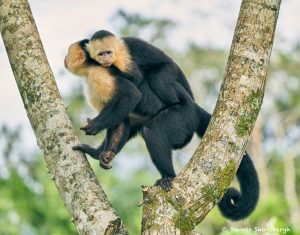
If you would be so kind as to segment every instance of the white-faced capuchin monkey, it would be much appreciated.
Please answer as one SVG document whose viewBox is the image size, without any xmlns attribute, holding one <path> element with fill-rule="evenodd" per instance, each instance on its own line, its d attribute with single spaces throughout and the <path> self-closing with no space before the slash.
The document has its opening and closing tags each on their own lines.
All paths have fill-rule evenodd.
<svg viewBox="0 0 300 235">
<path fill-rule="evenodd" d="M 64 62 L 67 69 L 74 74 L 84 78 L 87 86 L 85 94 L 90 106 L 100 113 L 99 117 L 99 121 L 107 119 L 106 115 L 114 112 L 118 116 L 118 110 L 121 110 L 126 113 L 134 109 L 138 102 L 141 96 L 137 88 L 125 79 L 111 74 L 107 69 L 102 67 L 97 63 L 93 62 L 89 57 L 83 46 L 89 40 L 83 40 L 73 44 L 69 47 L 67 56 L 65 58 Z M 114 157 L 116 153 L 120 151 L 120 147 L 124 145 L 128 138 L 129 132 L 129 119 L 125 118 L 123 121 L 109 128 L 108 127 L 106 139 L 98 149 L 94 149 L 87 145 L 74 146 L 73 150 L 81 150 L 83 147 L 87 153 L 100 162 L 100 166 L 105 169 L 109 169 L 112 167 L 108 164 Z M 113 116 L 108 118 L 113 119 Z"/>
<path fill-rule="evenodd" d="M 177 64 L 161 50 L 150 44 L 137 38 L 131 37 L 118 38 L 108 31 L 100 30 L 94 34 L 88 42 L 84 41 L 81 45 L 90 57 L 86 62 L 90 66 L 94 66 L 97 62 L 99 67 L 105 68 L 115 79 L 115 81 L 123 80 L 131 84 L 131 86 L 118 85 L 116 91 L 122 90 L 127 94 L 138 93 L 139 97 L 134 105 L 130 99 L 125 102 L 118 96 L 114 95 L 111 100 L 122 105 L 110 107 L 110 100 L 95 119 L 88 119 L 88 124 L 81 129 L 88 135 L 95 135 L 104 129 L 117 128 L 121 124 L 126 127 L 119 131 L 110 132 L 112 136 L 117 135 L 120 142 L 115 153 L 119 152 L 127 141 L 139 132 L 145 141 L 152 160 L 162 177 L 155 184 L 168 191 L 172 186 L 172 180 L 176 176 L 172 162 L 172 150 L 181 148 L 189 142 L 195 132 L 202 138 L 212 116 L 195 103 L 190 87 L 184 74 Z M 259 196 L 259 185 L 257 173 L 249 156 L 246 152 L 237 171 L 241 192 L 233 188 L 227 190 L 219 204 L 220 211 L 227 219 L 238 220 L 245 218 L 255 209 Z M 89 154 L 96 159 L 95 154 L 99 153 L 111 139 L 107 138 L 97 150 L 87 145 L 74 146 L 76 149 Z M 103 113 L 107 106 L 107 111 L 104 118 Z M 103 163 L 109 164 L 110 158 Z M 126 92 L 125 89 L 133 89 Z"/>
</svg>

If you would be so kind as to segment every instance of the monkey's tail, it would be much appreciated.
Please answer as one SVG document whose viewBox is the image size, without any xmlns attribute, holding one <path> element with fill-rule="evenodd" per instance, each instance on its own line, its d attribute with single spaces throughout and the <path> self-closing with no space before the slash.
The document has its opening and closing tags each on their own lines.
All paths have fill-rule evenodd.
<svg viewBox="0 0 300 235">
<path fill-rule="evenodd" d="M 257 173 L 254 166 L 252 161 L 247 153 L 243 157 L 240 164 L 236 174 L 240 185 L 240 192 L 234 188 L 228 188 L 218 205 L 221 213 L 225 217 L 232 220 L 240 220 L 246 217 L 252 213 L 255 208 L 259 198 L 259 183 Z M 211 118 L 211 115 L 200 107 L 198 105 L 198 114 L 200 118 L 200 121 L 197 133 L 200 137 L 203 137 L 208 125 Z"/>
<path fill-rule="evenodd" d="M 247 153 L 243 157 L 239 167 L 237 171 L 237 176 L 240 186 L 240 192 L 234 188 L 228 188 L 219 204 L 219 208 L 224 217 L 233 220 L 240 220 L 245 218 L 251 214 L 255 208 L 259 198 L 259 183 L 257 173 L 254 166 L 252 161 Z"/>
</svg>

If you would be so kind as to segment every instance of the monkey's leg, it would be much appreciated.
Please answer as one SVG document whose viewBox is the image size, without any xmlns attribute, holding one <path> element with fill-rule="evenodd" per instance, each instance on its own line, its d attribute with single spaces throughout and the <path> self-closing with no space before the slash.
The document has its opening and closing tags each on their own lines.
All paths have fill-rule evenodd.
<svg viewBox="0 0 300 235">
<path fill-rule="evenodd" d="M 158 114 L 142 129 L 142 135 L 145 141 L 152 160 L 162 176 L 155 184 L 160 186 L 166 190 L 170 190 L 172 186 L 172 180 L 176 175 L 173 167 L 171 150 L 183 147 L 189 142 L 198 124 L 193 104 L 178 104 L 169 107 Z"/>
<path fill-rule="evenodd" d="M 134 137 L 140 131 L 141 127 L 140 125 L 134 125 L 130 124 L 129 120 L 127 118 L 125 121 L 118 125 L 113 128 L 110 128 L 107 133 L 106 143 L 105 150 L 100 154 L 99 159 L 99 163 L 102 168 L 106 169 L 110 169 L 111 167 L 109 164 L 113 159 L 117 153 L 121 150 L 128 140 Z"/>
<path fill-rule="evenodd" d="M 105 169 L 109 169 L 112 167 L 109 163 L 112 161 L 115 156 L 122 148 L 128 140 L 130 136 L 130 124 L 128 118 L 121 123 L 107 130 L 106 143 L 105 149 L 99 156 L 99 163 L 101 167 Z"/>
<path fill-rule="evenodd" d="M 82 144 L 78 145 L 72 147 L 73 150 L 78 150 L 91 156 L 94 160 L 102 160 L 107 164 L 113 159 L 109 160 L 108 157 L 113 158 L 116 153 L 119 152 L 126 142 L 127 141 L 127 137 L 129 130 L 129 122 L 130 121 L 126 120 L 120 124 L 108 129 L 106 135 L 105 139 L 102 143 L 98 148 L 94 148 L 86 144 Z"/>
<path fill-rule="evenodd" d="M 129 132 L 129 122 L 130 121 L 126 120 L 124 122 L 120 123 L 120 124 L 108 129 L 106 135 L 105 139 L 102 143 L 98 148 L 94 148 L 86 144 L 82 144 L 75 146 L 72 147 L 73 150 L 78 150 L 86 154 L 90 155 L 93 159 L 101 161 L 100 162 L 100 166 L 104 168 L 105 169 L 110 169 L 111 167 L 108 163 L 112 160 L 117 152 L 123 147 L 126 142 L 128 138 Z"/>
<path fill-rule="evenodd" d="M 82 144 L 78 145 L 72 147 L 73 150 L 77 150 L 89 155 L 94 159 L 97 160 L 99 160 L 99 157 L 100 153 L 104 151 L 106 143 L 106 140 L 104 140 L 101 145 L 97 148 L 94 148 L 86 144 Z"/>
</svg>

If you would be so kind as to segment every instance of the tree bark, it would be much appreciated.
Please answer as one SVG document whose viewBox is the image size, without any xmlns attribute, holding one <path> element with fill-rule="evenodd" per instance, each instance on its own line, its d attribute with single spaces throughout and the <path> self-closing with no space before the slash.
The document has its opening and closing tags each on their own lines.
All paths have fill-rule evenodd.
<svg viewBox="0 0 300 235">
<path fill-rule="evenodd" d="M 144 187 L 144 202 L 142 228 L 142 234 L 192 234 L 195 226 L 202 221 L 215 204 L 219 202 L 234 176 L 245 150 L 246 145 L 261 106 L 263 97 L 268 66 L 273 43 L 275 29 L 281 0 L 243 0 L 225 73 L 224 79 L 216 107 L 213 114 L 211 122 L 201 143 L 192 158 L 184 169 L 175 179 L 173 183 L 173 188 L 169 193 L 163 192 L 158 187 Z"/>
<path fill-rule="evenodd" d="M 2 37 L 7 51 L 11 66 L 31 124 L 37 138 L 39 147 L 43 150 L 47 166 L 54 181 L 77 229 L 80 234 L 128 234 L 119 218 L 110 204 L 104 192 L 96 178 L 88 162 L 84 156 L 77 151 L 72 151 L 72 146 L 80 144 L 73 131 L 72 126 L 63 104 L 52 73 L 43 49 L 37 29 L 28 4 L 27 0 L 0 0 L 0 28 Z"/>
</svg>

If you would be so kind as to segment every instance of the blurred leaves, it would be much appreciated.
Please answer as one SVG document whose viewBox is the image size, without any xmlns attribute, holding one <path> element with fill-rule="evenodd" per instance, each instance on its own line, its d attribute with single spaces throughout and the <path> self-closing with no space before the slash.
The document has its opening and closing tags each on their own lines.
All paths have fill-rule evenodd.
<svg viewBox="0 0 300 235">
<path fill-rule="evenodd" d="M 117 30 L 118 28 L 121 36 L 134 36 L 144 38 L 156 45 L 160 47 L 167 47 L 166 39 L 169 31 L 175 28 L 176 23 L 169 19 L 163 18 L 157 19 L 144 17 L 137 13 L 130 14 L 121 9 L 116 12 L 116 14 L 112 16 L 112 20 L 116 26 Z"/>
<path fill-rule="evenodd" d="M 263 137 L 262 151 L 267 170 L 269 189 L 266 199 L 261 199 L 256 210 L 247 220 L 234 223 L 224 220 L 216 207 L 196 229 L 203 234 L 209 235 L 220 234 L 224 235 L 235 234 L 258 234 L 254 232 L 235 232 L 228 230 L 222 232 L 222 228 L 268 227 L 289 228 L 293 229 L 294 224 L 290 222 L 290 212 L 284 192 L 285 184 L 284 178 L 285 174 L 283 164 L 285 154 L 300 138 L 300 46 L 289 52 L 273 51 L 264 103 L 261 113 L 262 125 L 260 131 Z M 0 129 L 0 148 L 1 154 L 0 165 L 3 169 L 0 173 L 0 234 L 77 234 L 64 206 L 53 183 L 50 178 L 42 156 L 38 153 L 26 153 L 22 144 L 22 128 L 11 129 L 3 125 Z M 228 53 L 218 49 L 201 47 L 195 44 L 187 43 L 185 50 L 179 52 L 169 47 L 167 41 L 169 32 L 176 30 L 177 23 L 165 18 L 155 19 L 119 10 L 111 19 L 122 36 L 136 36 L 145 38 L 168 53 L 183 69 L 193 90 L 197 103 L 212 112 L 219 91 Z M 152 185 L 158 175 L 150 161 L 143 142 L 140 137 L 134 140 L 130 141 L 114 161 L 112 170 L 106 171 L 99 169 L 97 162 L 93 161 L 91 163 L 112 203 L 129 229 L 130 234 L 140 234 L 141 209 L 136 206 L 142 198 L 141 185 Z M 96 115 L 88 108 L 84 98 L 82 86 L 77 83 L 72 83 L 72 93 L 64 99 L 76 132 L 82 142 L 98 146 L 106 133 L 96 137 L 86 137 L 79 129 L 85 119 Z M 296 147 L 294 159 L 295 169 L 300 169 L 300 149 Z M 297 170 L 294 184 L 299 198 L 300 192 L 300 171 Z M 175 157 L 175 164 L 183 167 L 182 162 L 177 162 Z M 294 231 L 286 234 L 300 234 Z M 6 168 L 8 174 L 2 175 Z"/>
</svg>

